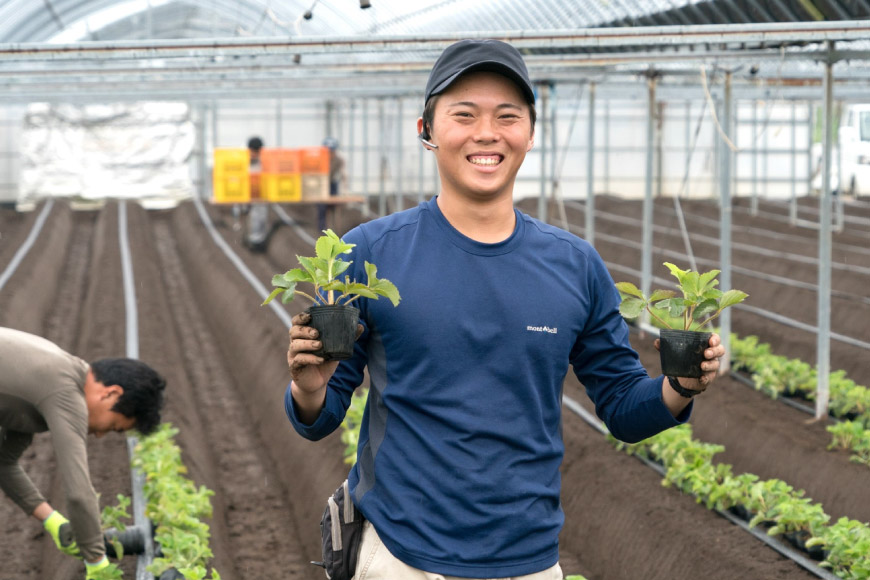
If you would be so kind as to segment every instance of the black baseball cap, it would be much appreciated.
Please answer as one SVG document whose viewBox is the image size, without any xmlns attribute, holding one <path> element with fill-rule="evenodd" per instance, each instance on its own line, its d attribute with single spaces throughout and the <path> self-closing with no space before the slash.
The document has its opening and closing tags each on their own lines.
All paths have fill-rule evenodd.
<svg viewBox="0 0 870 580">
<path fill-rule="evenodd" d="M 457 42 L 447 47 L 438 58 L 431 71 L 425 91 L 424 102 L 428 102 L 429 98 L 444 91 L 463 74 L 473 71 L 487 71 L 499 73 L 513 80 L 521 90 L 528 103 L 535 103 L 534 91 L 530 82 L 527 68 L 519 51 L 511 45 L 494 39 L 465 39 Z"/>
</svg>

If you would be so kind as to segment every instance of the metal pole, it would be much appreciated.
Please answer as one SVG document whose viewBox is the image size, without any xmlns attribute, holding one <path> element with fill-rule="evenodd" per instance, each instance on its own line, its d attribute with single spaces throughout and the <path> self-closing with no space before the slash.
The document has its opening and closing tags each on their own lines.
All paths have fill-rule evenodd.
<svg viewBox="0 0 870 580">
<path fill-rule="evenodd" d="M 758 113 L 757 115 L 758 104 L 757 100 L 753 100 L 752 105 L 753 106 L 752 113 L 751 135 L 752 177 L 751 212 L 751 216 L 757 216 L 758 212 L 758 150 L 757 129 Z"/>
<path fill-rule="evenodd" d="M 656 109 L 657 111 L 655 129 L 656 127 L 655 138 L 656 147 L 655 164 L 656 168 L 655 173 L 656 187 L 655 197 L 660 199 L 663 194 L 663 129 L 665 110 L 664 102 L 656 102 Z"/>
<path fill-rule="evenodd" d="M 326 109 L 325 112 L 325 132 L 327 137 L 335 137 L 334 128 L 334 113 L 335 105 L 332 100 L 327 100 L 325 104 Z"/>
<path fill-rule="evenodd" d="M 812 102 L 807 102 L 807 126 L 808 130 L 807 155 L 808 159 L 807 166 L 807 197 L 811 196 L 813 192 L 813 188 L 812 184 L 814 169 L 813 147 L 814 141 L 814 130 L 815 126 L 814 121 L 814 107 Z"/>
<path fill-rule="evenodd" d="M 403 199 L 404 194 L 403 189 L 403 165 L 402 161 L 403 143 L 402 136 L 404 125 L 402 121 L 403 115 L 403 98 L 397 97 L 396 117 L 397 119 L 396 125 L 395 186 L 395 206 L 394 211 L 397 212 L 402 210 L 404 206 Z"/>
<path fill-rule="evenodd" d="M 209 181 L 206 176 L 207 172 L 206 153 L 206 124 L 207 108 L 204 104 L 196 108 L 196 121 L 195 125 L 199 144 L 199 151 L 197 163 L 199 186 L 199 197 L 205 200 L 208 196 L 208 189 L 207 185 Z"/>
<path fill-rule="evenodd" d="M 363 133 L 362 139 L 363 177 L 363 183 L 362 194 L 368 198 L 369 193 L 369 126 L 368 103 L 368 99 L 364 99 L 363 104 L 362 119 L 363 125 L 362 129 Z M 368 209 L 368 199 L 366 201 Z"/>
<path fill-rule="evenodd" d="M 720 278 L 720 288 L 724 291 L 731 289 L 731 236 L 732 216 L 731 193 L 732 184 L 731 179 L 732 159 L 731 150 L 727 143 L 723 143 L 720 149 L 721 154 L 720 165 L 720 256 L 719 260 Z M 731 309 L 725 309 L 720 316 L 720 326 L 719 333 L 722 345 L 727 353 L 720 360 L 720 373 L 727 373 L 730 368 L 730 359 Z M 728 72 L 725 77 L 722 128 L 725 135 L 730 139 L 733 131 L 732 124 L 732 73 Z"/>
<path fill-rule="evenodd" d="M 836 139 L 837 147 L 838 193 L 834 200 L 836 210 L 835 221 L 835 231 L 841 234 L 843 227 L 844 216 L 843 213 L 843 198 L 848 187 L 847 178 L 843 171 L 843 156 L 842 141 L 840 137 L 839 130 L 842 119 L 842 102 L 838 102 L 836 107 L 837 133 L 834 138 Z"/>
<path fill-rule="evenodd" d="M 595 83 L 590 83 L 589 90 L 588 126 L 587 147 L 587 194 L 585 218 L 585 238 L 589 243 L 594 245 L 594 221 L 595 204 L 594 181 L 595 127 L 595 105 L 596 87 Z"/>
<path fill-rule="evenodd" d="M 684 137 L 685 145 L 685 153 L 686 179 L 682 196 L 687 199 L 690 197 L 690 188 L 689 186 L 691 173 L 690 166 L 692 154 L 691 113 L 691 101 L 687 100 L 685 102 L 685 118 L 684 123 L 685 133 Z"/>
<path fill-rule="evenodd" d="M 789 221 L 792 226 L 796 226 L 797 214 L 797 121 L 797 106 L 796 101 L 792 101 L 791 105 L 791 192 L 789 210 Z"/>
<path fill-rule="evenodd" d="M 643 207 L 642 244 L 641 288 L 644 295 L 649 296 L 651 291 L 652 271 L 653 227 L 653 198 L 654 144 L 656 104 L 656 79 L 651 74 L 648 80 L 648 112 L 646 142 L 645 193 Z M 641 322 L 645 324 L 649 322 L 649 315 L 645 310 Z"/>
<path fill-rule="evenodd" d="M 538 219 L 545 223 L 547 219 L 546 172 L 547 142 L 546 144 L 547 128 L 547 112 L 549 103 L 548 86 L 546 83 L 540 85 L 540 90 L 541 114 L 539 126 L 539 134 L 541 146 L 540 187 L 540 191 L 538 203 Z"/>
<path fill-rule="evenodd" d="M 605 193 L 611 193 L 610 182 L 610 141 L 609 137 L 610 133 L 610 101 L 608 98 L 605 102 L 604 129 L 603 133 L 604 137 L 604 189 Z"/>
<path fill-rule="evenodd" d="M 550 195 L 556 202 L 557 182 L 556 167 L 557 161 L 558 139 L 557 113 L 558 99 L 558 91 L 555 90 L 555 86 L 551 84 L 551 93 L 550 110 L 551 114 L 550 119 L 550 138 L 551 146 L 550 165 L 549 169 L 551 189 L 550 190 Z"/>
<path fill-rule="evenodd" d="M 769 198 L 769 136 L 769 117 L 763 126 L 762 157 L 762 167 L 761 165 L 762 176 L 763 194 L 760 198 L 766 200 Z M 768 111 L 768 116 L 772 114 Z"/>
<path fill-rule="evenodd" d="M 384 101 L 382 97 L 378 102 L 379 134 L 379 153 L 378 157 L 379 171 L 379 215 L 383 216 L 387 214 L 386 185 L 386 166 L 385 162 L 386 158 L 385 152 L 386 142 L 385 114 L 384 107 Z"/>
<path fill-rule="evenodd" d="M 356 100 L 351 100 L 350 104 L 348 126 L 348 142 L 346 150 L 347 162 L 347 174 L 348 188 L 353 191 L 354 162 L 356 156 L 355 145 L 356 131 L 355 133 L 356 118 L 355 114 L 356 110 Z"/>
<path fill-rule="evenodd" d="M 833 63 L 829 60 L 825 65 L 824 88 L 824 127 L 823 182 L 820 203 L 818 301 L 817 370 L 817 384 L 815 416 L 818 420 L 827 416 L 829 396 L 830 352 L 831 257 L 832 253 L 831 224 L 831 161 L 832 145 Z M 833 41 L 827 43 L 829 54 L 833 51 Z"/>
<path fill-rule="evenodd" d="M 283 143 L 283 129 L 282 131 L 283 119 L 282 100 L 280 97 L 276 99 L 276 103 L 275 142 L 276 147 L 281 147 Z"/>
</svg>

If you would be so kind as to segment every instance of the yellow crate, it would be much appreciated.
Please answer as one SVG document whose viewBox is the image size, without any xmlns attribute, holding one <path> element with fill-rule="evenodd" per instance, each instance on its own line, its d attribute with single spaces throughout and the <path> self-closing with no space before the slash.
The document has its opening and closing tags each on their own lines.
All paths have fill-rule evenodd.
<svg viewBox="0 0 870 580">
<path fill-rule="evenodd" d="M 280 203 L 289 202 L 299 202 L 302 198 L 302 184 L 301 175 L 297 173 L 293 174 L 275 174 L 263 173 L 261 176 L 261 185 L 262 197 L 269 202 L 276 202 Z"/>
<path fill-rule="evenodd" d="M 250 159 L 248 150 L 243 148 L 214 149 L 213 190 L 213 202 L 218 203 L 248 203 L 251 199 L 251 188 L 249 168 Z"/>
</svg>

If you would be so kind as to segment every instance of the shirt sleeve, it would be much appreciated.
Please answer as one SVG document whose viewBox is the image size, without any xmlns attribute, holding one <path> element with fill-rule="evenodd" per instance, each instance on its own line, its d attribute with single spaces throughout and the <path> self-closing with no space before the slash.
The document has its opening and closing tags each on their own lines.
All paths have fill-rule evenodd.
<svg viewBox="0 0 870 580">
<path fill-rule="evenodd" d="M 58 471 L 65 491 L 67 516 L 72 526 L 77 543 L 84 558 L 90 561 L 96 561 L 106 553 L 101 527 L 99 506 L 96 493 L 90 479 L 87 451 L 87 410 L 83 397 L 69 389 L 55 393 L 40 404 L 40 409 L 49 427 L 56 458 Z"/>
<path fill-rule="evenodd" d="M 586 285 L 589 298 L 589 319 L 573 350 L 571 362 L 575 373 L 584 386 L 588 395 L 595 405 L 596 413 L 603 421 L 615 438 L 632 443 L 652 436 L 666 429 L 688 421 L 693 405 L 689 405 L 676 419 L 669 411 L 662 398 L 662 376 L 651 377 L 641 364 L 637 352 L 630 346 L 628 326 L 619 312 L 620 297 L 613 281 L 603 262 L 596 253 Z"/>
<path fill-rule="evenodd" d="M 26 448 L 32 443 L 33 434 L 4 430 L 0 430 L 0 486 L 6 495 L 20 507 L 27 515 L 31 515 L 38 505 L 46 501 L 42 495 L 21 467 L 18 461 Z"/>
</svg>

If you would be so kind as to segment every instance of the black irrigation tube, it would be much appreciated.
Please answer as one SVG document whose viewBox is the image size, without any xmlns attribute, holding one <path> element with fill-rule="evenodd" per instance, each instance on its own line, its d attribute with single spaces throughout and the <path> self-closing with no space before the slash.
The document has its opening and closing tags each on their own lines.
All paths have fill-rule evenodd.
<svg viewBox="0 0 870 580">
<path fill-rule="evenodd" d="M 799 551 L 761 530 L 757 528 L 750 528 L 746 522 L 725 511 L 717 509 L 711 509 L 717 514 L 737 525 L 770 547 L 815 575 L 825 580 L 840 580 L 838 577 L 815 564 L 813 560 L 805 556 Z M 593 415 L 584 408 L 575 399 L 563 394 L 563 404 L 570 410 L 596 430 L 605 435 L 609 432 L 598 418 Z M 643 457 L 632 455 L 637 459 L 664 477 L 666 472 L 662 466 Z"/>
</svg>

